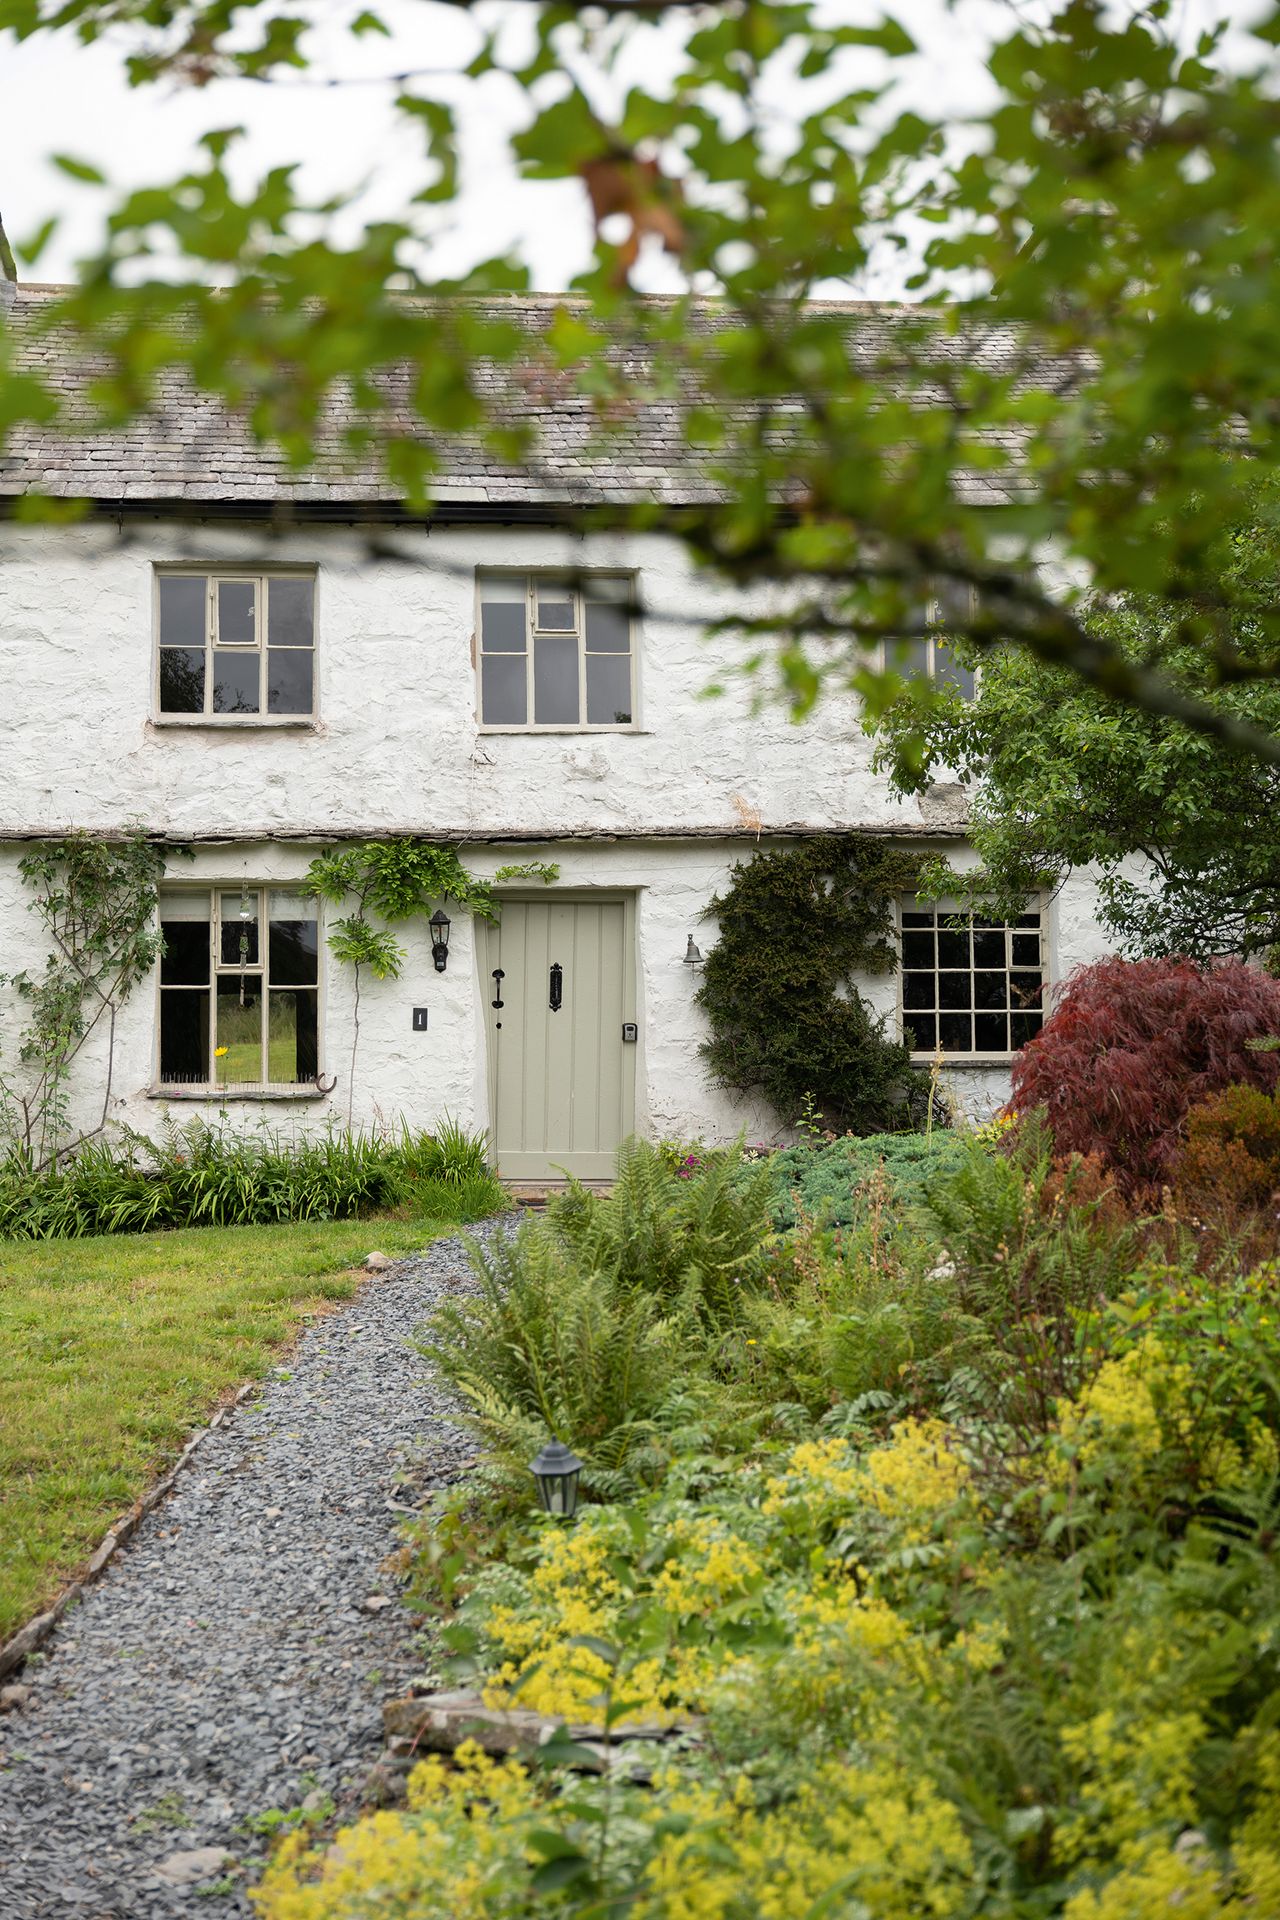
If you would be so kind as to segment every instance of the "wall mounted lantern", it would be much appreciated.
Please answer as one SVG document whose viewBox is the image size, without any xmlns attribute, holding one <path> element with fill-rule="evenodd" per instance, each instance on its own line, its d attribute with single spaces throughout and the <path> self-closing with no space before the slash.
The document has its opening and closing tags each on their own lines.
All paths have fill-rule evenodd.
<svg viewBox="0 0 1280 1920">
<path fill-rule="evenodd" d="M 430 918 L 429 924 L 432 936 L 432 955 L 436 971 L 441 974 L 446 971 L 451 921 L 442 909 L 438 909 Z"/>
<path fill-rule="evenodd" d="M 534 1477 L 540 1503 L 544 1511 L 558 1518 L 571 1519 L 577 1508 L 579 1479 L 582 1463 L 561 1441 L 551 1440 L 529 1466 Z"/>
<path fill-rule="evenodd" d="M 689 934 L 683 964 L 691 970 L 701 969 L 704 963 L 704 957 L 694 941 L 692 935 Z"/>
</svg>

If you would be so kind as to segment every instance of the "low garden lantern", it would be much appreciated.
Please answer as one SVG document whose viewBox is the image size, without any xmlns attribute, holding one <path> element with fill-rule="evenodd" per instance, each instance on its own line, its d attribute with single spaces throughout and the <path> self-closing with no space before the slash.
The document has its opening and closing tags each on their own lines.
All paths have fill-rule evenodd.
<svg viewBox="0 0 1280 1920">
<path fill-rule="evenodd" d="M 429 923 L 432 937 L 432 955 L 436 971 L 442 973 L 446 971 L 451 921 L 441 908 L 431 916 Z"/>
<path fill-rule="evenodd" d="M 558 1518 L 571 1519 L 576 1511 L 579 1479 L 582 1463 L 566 1445 L 553 1439 L 540 1452 L 529 1468 L 534 1477 L 541 1506 L 548 1513 Z"/>
</svg>

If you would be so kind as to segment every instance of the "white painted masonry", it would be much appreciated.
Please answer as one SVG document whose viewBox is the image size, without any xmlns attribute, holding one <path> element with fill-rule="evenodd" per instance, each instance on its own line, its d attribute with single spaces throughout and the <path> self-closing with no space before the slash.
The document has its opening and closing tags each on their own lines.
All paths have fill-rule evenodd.
<svg viewBox="0 0 1280 1920">
<path fill-rule="evenodd" d="M 79 828 L 105 832 L 136 821 L 195 847 L 195 859 L 171 858 L 175 880 L 234 885 L 297 880 L 321 844 L 403 830 L 460 841 L 465 862 L 482 874 L 524 857 L 558 861 L 563 884 L 638 894 L 638 1128 L 649 1135 L 778 1137 L 774 1117 L 708 1086 L 696 1053 L 703 1026 L 692 1001 L 698 980 L 682 963 L 689 933 L 705 950 L 715 938 L 705 907 L 757 839 L 848 827 L 879 829 L 957 850 L 956 793 L 943 788 L 921 804 L 895 800 L 877 774 L 851 698 L 830 696 L 801 727 L 730 672 L 721 698 L 704 697 L 718 667 L 703 632 L 726 607 L 672 539 L 637 535 L 578 539 L 531 525 L 358 530 L 323 523 L 278 536 L 253 525 L 98 519 L 73 527 L 0 526 L 0 975 L 41 961 L 17 866 L 25 842 Z M 514 734 L 478 728 L 473 648 L 477 567 L 634 570 L 644 611 L 638 638 L 636 730 Z M 315 566 L 318 722 L 271 726 L 163 723 L 152 713 L 154 567 L 168 563 Z M 456 911 L 447 974 L 433 971 L 425 929 L 409 929 L 410 962 L 401 981 L 365 984 L 353 1116 L 428 1126 L 446 1110 L 470 1127 L 486 1126 L 484 997 L 467 917 Z M 352 1010 L 350 972 L 330 959 L 321 965 L 322 1072 L 339 1083 L 329 1097 L 234 1100 L 235 1117 L 310 1128 L 346 1115 Z M 117 1032 L 113 1118 L 152 1133 L 164 1117 L 216 1112 L 220 1102 L 154 1099 L 155 996 L 143 988 L 126 1006 Z M 1102 950 L 1087 880 L 1072 881 L 1050 908 L 1048 950 L 1053 980 Z M 948 1077 L 972 1111 L 988 1111 L 1007 1094 L 1007 1067 L 959 1068 Z M 11 1060 L 19 1019 L 13 996 L 0 993 L 0 1060 Z M 81 1065 L 78 1120 L 92 1120 L 99 1077 L 92 1054 Z M 893 978 L 864 983 L 869 998 L 893 1022 L 898 988 Z M 430 1007 L 428 1033 L 411 1032 L 412 1006 Z M 741 643 L 720 642 L 722 671 Z"/>
</svg>

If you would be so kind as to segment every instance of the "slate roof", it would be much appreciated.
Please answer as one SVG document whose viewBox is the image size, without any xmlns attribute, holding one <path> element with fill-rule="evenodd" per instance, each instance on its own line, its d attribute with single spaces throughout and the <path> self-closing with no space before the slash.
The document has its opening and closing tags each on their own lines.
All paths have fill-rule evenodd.
<svg viewBox="0 0 1280 1920">
<path fill-rule="evenodd" d="M 93 363 L 72 337 L 39 326 L 59 288 L 22 288 L 0 318 L 17 336 L 19 361 L 60 395 L 60 419 L 51 425 L 19 427 L 0 452 L 0 501 L 32 490 L 124 507 L 147 504 L 311 514 L 351 509 L 374 516 L 397 509 L 398 497 L 373 452 L 355 459 L 342 443 L 342 427 L 355 410 L 334 399 L 314 464 L 294 472 L 278 447 L 257 442 L 244 421 L 173 369 L 161 375 L 151 411 L 120 426 L 94 427 L 87 389 Z M 476 379 L 496 419 L 527 421 L 534 431 L 530 456 L 520 468 L 505 463 L 475 437 L 453 436 L 441 441 L 442 467 L 432 492 L 444 512 L 496 514 L 609 504 L 697 505 L 717 496 L 682 435 L 679 401 L 643 398 L 603 436 L 594 404 L 551 377 L 534 344 L 566 297 L 536 294 L 481 303 L 495 314 L 523 325 L 530 332 L 530 355 L 511 366 L 480 367 Z M 902 382 L 903 336 L 920 325 L 921 308 L 873 303 L 826 303 L 821 310 L 848 316 L 849 351 L 855 364 L 893 391 Z M 1023 367 L 1026 345 L 1006 326 L 952 333 L 940 328 L 931 349 L 939 367 L 983 365 L 999 375 Z M 961 476 L 959 488 L 969 500 L 998 502 L 1018 491 L 1015 441 L 1007 436 L 999 468 Z M 387 422 L 394 431 L 412 431 L 413 418 L 404 400 L 409 375 L 389 383 Z M 614 355 L 632 391 L 644 396 L 648 371 L 635 347 L 623 344 Z M 696 310 L 690 324 L 709 331 L 723 324 L 723 311 L 709 301 Z"/>
</svg>

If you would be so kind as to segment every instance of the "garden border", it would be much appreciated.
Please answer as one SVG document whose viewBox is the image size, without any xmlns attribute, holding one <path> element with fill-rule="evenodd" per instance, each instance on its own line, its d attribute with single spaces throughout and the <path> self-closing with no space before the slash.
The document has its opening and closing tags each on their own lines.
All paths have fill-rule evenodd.
<svg viewBox="0 0 1280 1920">
<path fill-rule="evenodd" d="M 209 1422 L 190 1437 L 170 1470 L 138 1499 L 126 1514 L 110 1527 L 91 1556 L 83 1574 L 64 1588 L 50 1607 L 27 1622 L 0 1647 L 0 1681 L 21 1668 L 30 1655 L 39 1649 L 54 1631 L 64 1615 L 111 1562 L 117 1553 L 133 1536 L 141 1522 L 171 1492 L 181 1472 L 212 1433 L 221 1428 L 232 1413 L 263 1386 L 261 1380 L 243 1383 L 217 1411 Z"/>
</svg>

